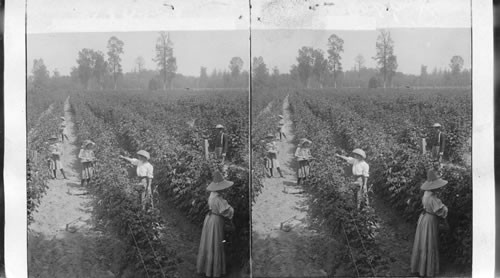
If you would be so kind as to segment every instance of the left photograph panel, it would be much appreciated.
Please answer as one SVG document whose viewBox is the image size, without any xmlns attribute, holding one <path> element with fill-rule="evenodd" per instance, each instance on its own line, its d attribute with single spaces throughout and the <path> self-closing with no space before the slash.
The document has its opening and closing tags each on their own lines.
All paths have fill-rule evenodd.
<svg viewBox="0 0 500 278">
<path fill-rule="evenodd" d="M 27 167 L 28 271 L 30 277 L 249 277 L 249 63 L 249 31 L 184 31 L 162 30 L 142 32 L 31 33 L 27 31 L 27 110 Z"/>
</svg>

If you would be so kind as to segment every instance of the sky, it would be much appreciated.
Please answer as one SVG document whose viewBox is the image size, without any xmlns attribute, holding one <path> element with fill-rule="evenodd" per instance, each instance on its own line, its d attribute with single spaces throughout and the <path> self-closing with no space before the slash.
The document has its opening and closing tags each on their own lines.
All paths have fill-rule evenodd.
<svg viewBox="0 0 500 278">
<path fill-rule="evenodd" d="M 107 40 L 114 35 L 124 42 L 124 52 L 121 56 L 124 73 L 131 71 L 135 68 L 135 59 L 139 56 L 144 57 L 146 69 L 157 69 L 153 60 L 156 40 L 159 32 L 94 32 L 92 33 L 75 33 L 29 34 L 27 44 L 28 72 L 32 71 L 33 59 L 43 59 L 50 72 L 56 69 L 63 75 L 67 75 L 76 64 L 79 50 L 89 48 L 106 53 Z M 326 53 L 326 46 L 329 35 L 335 34 L 344 40 L 344 51 L 342 55 L 343 70 L 350 70 L 354 65 L 354 59 L 359 53 L 366 59 L 365 67 L 376 67 L 374 59 L 376 38 L 378 34 L 378 30 L 252 30 L 251 39 L 252 57 L 262 56 L 269 69 L 276 66 L 281 73 L 289 72 L 291 66 L 295 64 L 299 47 L 306 46 L 323 49 Z M 434 68 L 448 68 L 451 57 L 455 55 L 463 56 L 465 68 L 470 68 L 471 60 L 471 35 L 470 28 L 398 28 L 389 30 L 394 41 L 394 51 L 398 61 L 398 71 L 410 74 L 419 74 L 421 65 L 427 65 L 429 73 Z M 236 30 L 210 31 L 173 31 L 169 32 L 174 45 L 174 55 L 177 59 L 178 73 L 191 76 L 198 76 L 202 66 L 207 67 L 209 74 L 213 69 L 227 70 L 231 57 L 240 56 L 244 62 L 244 69 L 249 70 L 250 35 L 248 30 Z"/>
<path fill-rule="evenodd" d="M 321 30 L 291 30 L 271 31 L 257 30 L 252 32 L 252 55 L 263 57 L 267 65 L 277 66 L 280 72 L 288 72 L 291 66 L 296 63 L 299 48 L 305 46 L 324 49 L 326 55 L 328 36 L 335 34 L 344 40 L 344 51 L 341 55 L 344 70 L 349 70 L 355 65 L 354 59 L 359 53 L 365 58 L 365 67 L 376 67 L 376 62 L 373 58 L 376 53 L 375 43 L 379 32 L 375 30 L 365 31 L 359 31 L 333 30 L 329 31 Z M 394 42 L 394 53 L 397 57 L 398 65 L 397 71 L 409 74 L 420 74 L 420 65 L 426 65 L 429 73 L 434 68 L 448 68 L 452 56 L 457 55 L 462 56 L 465 68 L 471 68 L 471 35 L 470 28 L 398 28 L 389 30 Z"/>
<path fill-rule="evenodd" d="M 121 56 L 123 71 L 128 72 L 133 71 L 135 64 L 135 60 L 139 55 L 145 59 L 145 69 L 157 69 L 152 59 L 155 55 L 155 45 L 159 32 L 106 32 L 104 33 L 70 33 L 48 34 L 32 34 L 28 35 L 27 43 L 28 73 L 33 69 L 33 59 L 42 58 L 51 73 L 55 68 L 63 75 L 68 75 L 72 67 L 77 65 L 78 52 L 84 48 L 89 48 L 102 51 L 107 58 L 107 42 L 111 36 L 115 36 L 124 42 L 124 52 Z M 209 73 L 215 68 L 222 70 L 227 69 L 231 58 L 237 56 L 242 58 L 244 62 L 244 67 L 249 68 L 249 38 L 248 31 L 175 31 L 169 32 L 174 48 L 174 55 L 177 59 L 178 72 L 185 75 L 198 76 L 200 72 L 200 67 L 204 66 L 208 68 Z"/>
</svg>

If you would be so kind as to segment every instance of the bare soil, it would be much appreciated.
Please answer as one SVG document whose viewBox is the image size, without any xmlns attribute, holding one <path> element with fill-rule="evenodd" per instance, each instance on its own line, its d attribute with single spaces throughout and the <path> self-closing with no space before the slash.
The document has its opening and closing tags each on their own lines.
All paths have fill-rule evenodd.
<svg viewBox="0 0 500 278">
<path fill-rule="evenodd" d="M 319 267 L 313 253 L 310 249 L 313 240 L 317 233 L 310 225 L 307 212 L 306 196 L 303 195 L 300 187 L 296 186 L 296 178 L 293 155 L 295 151 L 295 147 L 293 143 L 294 137 L 288 104 L 288 99 L 284 99 L 283 114 L 285 122 L 284 129 L 287 139 L 279 143 L 279 151 L 278 158 L 285 178 L 279 178 L 278 173 L 274 173 L 275 177 L 263 179 L 263 188 L 252 207 L 252 271 L 253 277 L 327 277 L 326 272 Z M 283 224 L 285 228 L 281 229 Z"/>
<path fill-rule="evenodd" d="M 109 269 L 111 257 L 102 257 L 102 242 L 110 243 L 102 234 L 92 229 L 91 216 L 90 197 L 86 194 L 86 190 L 80 186 L 80 165 L 77 158 L 79 148 L 76 144 L 73 121 L 68 98 L 65 103 L 66 133 L 69 139 L 64 142 L 64 152 L 62 158 L 65 172 L 68 179 L 63 179 L 60 172 L 57 178 L 48 182 L 48 189 L 46 194 L 42 199 L 37 211 L 34 215 L 34 222 L 30 225 L 28 233 L 28 272 L 30 277 L 115 277 Z"/>
</svg>

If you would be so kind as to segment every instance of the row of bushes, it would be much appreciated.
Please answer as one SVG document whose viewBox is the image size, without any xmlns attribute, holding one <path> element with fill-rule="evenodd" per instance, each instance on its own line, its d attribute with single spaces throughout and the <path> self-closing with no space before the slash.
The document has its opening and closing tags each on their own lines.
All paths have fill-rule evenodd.
<svg viewBox="0 0 500 278">
<path fill-rule="evenodd" d="M 366 118 L 338 103 L 335 98 L 302 96 L 296 96 L 304 100 L 304 104 L 319 118 L 328 122 L 328 129 L 332 131 L 332 145 L 337 146 L 347 151 L 357 148 L 362 148 L 367 152 L 371 175 L 370 179 L 373 183 L 375 192 L 411 223 L 415 223 L 422 210 L 420 185 L 426 178 L 426 170 L 434 166 L 429 156 L 423 155 L 416 149 L 409 148 L 407 144 L 399 144 L 396 139 L 385 133 L 385 129 L 376 123 L 379 119 Z M 443 189 L 441 198 L 449 208 L 448 220 L 451 232 L 441 235 L 443 255 L 450 259 L 454 263 L 470 267 L 472 256 L 472 180 L 470 167 L 460 168 L 449 168 L 445 167 L 442 171 L 443 177 L 449 181 L 449 185 Z"/>
<path fill-rule="evenodd" d="M 305 189 L 309 195 L 309 206 L 311 215 L 318 225 L 337 240 L 329 242 L 337 248 L 336 261 L 333 265 L 331 261 L 326 262 L 327 270 L 330 275 L 361 276 L 375 276 L 383 274 L 387 267 L 387 258 L 382 258 L 379 250 L 375 244 L 373 236 L 375 231 L 374 225 L 376 220 L 374 212 L 369 208 L 358 211 L 353 189 L 349 187 L 343 172 L 344 166 L 340 160 L 335 158 L 335 154 L 340 153 L 341 148 L 337 147 L 337 135 L 327 118 L 323 118 L 313 114 L 302 95 L 292 94 L 290 100 L 294 121 L 296 138 L 306 137 L 314 142 L 314 148 L 312 153 L 316 160 L 312 165 L 311 176 Z M 347 272 L 337 272 L 347 268 L 339 266 L 349 265 Z M 334 246 L 325 246 L 322 248 L 329 248 Z"/>
<path fill-rule="evenodd" d="M 119 149 L 123 155 L 133 154 L 140 149 L 144 149 L 151 153 L 151 162 L 155 167 L 155 176 L 152 187 L 157 188 L 162 200 L 170 203 L 185 214 L 191 221 L 201 227 L 204 218 L 208 209 L 206 201 L 208 197 L 206 187 L 210 181 L 215 165 L 205 160 L 203 154 L 203 129 L 191 128 L 183 122 L 187 117 L 188 108 L 184 107 L 184 114 L 180 113 L 179 107 L 173 107 L 178 110 L 175 118 L 166 114 L 172 111 L 165 110 L 163 116 L 157 107 L 159 103 L 153 103 L 143 100 L 135 103 L 135 107 L 140 107 L 141 113 L 130 109 L 128 100 L 125 96 L 118 99 L 121 105 L 116 105 L 117 98 L 112 101 L 96 93 L 93 97 L 79 95 L 80 103 L 75 105 L 75 110 L 88 108 L 90 114 L 101 122 L 111 132 L 110 136 L 115 139 L 114 149 L 102 159 L 117 159 Z M 248 260 L 249 220 L 248 191 L 248 166 L 227 168 L 227 177 L 235 182 L 233 189 L 228 192 L 227 200 L 235 209 L 235 216 L 234 221 L 237 228 L 232 242 L 228 248 L 230 263 L 244 265 Z M 96 199 L 114 198 L 118 199 L 129 196 L 122 192 L 104 192 Z M 126 175 L 126 165 L 122 162 L 116 161 L 116 165 L 120 165 L 115 174 L 122 176 L 120 183 L 127 182 Z M 120 214 L 110 213 L 109 208 L 103 208 L 102 218 L 109 218 L 120 223 L 115 217 Z M 93 133 L 90 138 L 106 140 L 99 133 Z M 152 222 L 162 223 L 158 216 Z M 158 112 L 153 114 L 145 113 L 154 109 Z M 212 119 L 214 125 L 221 119 Z M 167 245 L 175 246 L 175 242 L 168 242 Z M 111 182 L 118 179 L 113 178 L 104 182 Z M 124 207 L 125 212 L 133 208 Z M 147 118 L 152 114 L 156 118 Z M 205 119 L 209 116 L 207 111 Z M 244 156 L 238 156 L 240 160 Z"/>
<path fill-rule="evenodd" d="M 27 204 L 27 213 L 28 225 L 34 221 L 33 214 L 37 209 L 42 197 L 45 195 L 47 188 L 47 183 L 50 177 L 47 160 L 50 156 L 48 149 L 48 140 L 51 135 L 58 134 L 58 129 L 61 122 L 60 118 L 63 114 L 63 102 L 52 102 L 52 109 L 39 115 L 40 117 L 34 124 L 28 133 L 27 140 Z"/>
</svg>

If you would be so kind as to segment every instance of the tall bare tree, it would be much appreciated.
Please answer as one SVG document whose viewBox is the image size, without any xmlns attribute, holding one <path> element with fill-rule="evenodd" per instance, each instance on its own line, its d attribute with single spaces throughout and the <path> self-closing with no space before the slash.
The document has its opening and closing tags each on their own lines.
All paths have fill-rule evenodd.
<svg viewBox="0 0 500 278">
<path fill-rule="evenodd" d="M 394 54 L 394 43 L 392 39 L 389 31 L 385 30 L 380 30 L 380 33 L 377 38 L 376 45 L 376 56 L 372 58 L 377 61 L 378 67 L 383 77 L 383 87 L 386 88 L 388 84 L 390 84 L 398 66 L 396 57 Z"/>
<path fill-rule="evenodd" d="M 167 32 L 161 31 L 156 43 L 155 52 L 156 50 L 156 57 L 152 60 L 156 62 L 161 74 L 163 82 L 163 90 L 166 90 L 167 86 L 167 82 L 172 89 L 173 85 L 173 79 L 175 76 L 177 69 L 176 59 L 173 55 L 173 44 Z"/>
<path fill-rule="evenodd" d="M 342 72 L 341 53 L 344 51 L 343 46 L 344 42 L 341 38 L 334 34 L 329 37 L 327 47 L 328 45 L 328 66 L 329 70 L 333 73 L 334 85 L 335 89 L 337 86 L 337 79 L 340 72 Z"/>
<path fill-rule="evenodd" d="M 144 58 L 142 56 L 138 56 L 135 60 L 135 67 L 136 65 L 135 69 L 138 73 L 142 72 L 144 70 L 145 62 Z"/>
<path fill-rule="evenodd" d="M 124 43 L 116 37 L 112 36 L 108 41 L 107 47 L 108 51 L 107 53 L 108 55 L 108 66 L 113 78 L 114 87 L 115 91 L 117 87 L 117 80 L 118 78 L 122 73 L 121 59 L 120 54 L 123 54 L 123 49 Z"/>
<path fill-rule="evenodd" d="M 361 87 L 361 70 L 364 66 L 365 62 L 365 60 L 362 54 L 358 54 L 355 58 L 355 63 L 357 67 L 358 79 L 358 86 Z"/>
</svg>

